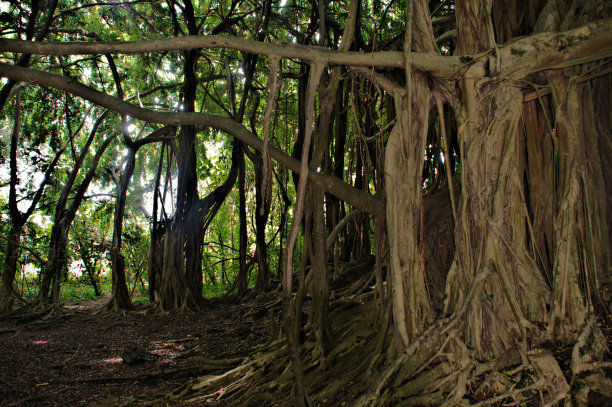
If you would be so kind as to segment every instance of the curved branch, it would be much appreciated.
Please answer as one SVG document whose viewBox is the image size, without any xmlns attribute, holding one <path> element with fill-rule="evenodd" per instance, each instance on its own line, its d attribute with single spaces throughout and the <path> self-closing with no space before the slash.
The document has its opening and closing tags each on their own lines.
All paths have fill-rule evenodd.
<svg viewBox="0 0 612 407">
<path fill-rule="evenodd" d="M 352 211 L 348 214 L 339 222 L 336 225 L 327 238 L 326 243 L 327 250 L 330 250 L 337 236 L 348 223 L 352 220 L 358 215 L 361 214 L 361 210 L 357 209 Z"/>
<path fill-rule="evenodd" d="M 128 115 L 144 121 L 176 126 L 185 125 L 194 125 L 209 126 L 223 131 L 254 148 L 263 151 L 263 141 L 251 133 L 241 124 L 229 118 L 201 113 L 169 112 L 157 112 L 134 105 L 81 84 L 73 79 L 36 70 L 0 63 L 0 76 L 10 78 L 17 81 L 29 82 L 62 90 L 81 97 L 94 103 L 119 113 Z M 309 179 L 322 185 L 331 194 L 366 212 L 378 214 L 384 213 L 384 205 L 383 201 L 349 185 L 337 178 L 330 175 L 323 175 L 312 170 L 307 172 Z M 282 165 L 296 173 L 300 173 L 300 162 L 274 147 L 269 147 L 269 155 Z"/>
</svg>

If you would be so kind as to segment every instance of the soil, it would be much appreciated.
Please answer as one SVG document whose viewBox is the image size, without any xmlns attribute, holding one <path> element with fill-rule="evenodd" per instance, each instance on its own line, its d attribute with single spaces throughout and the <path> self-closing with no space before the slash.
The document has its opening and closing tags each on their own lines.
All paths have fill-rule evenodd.
<svg viewBox="0 0 612 407">
<path fill-rule="evenodd" d="M 202 360 L 214 359 L 243 358 L 255 346 L 270 339 L 270 319 L 252 314 L 258 303 L 269 302 L 272 295 L 238 304 L 227 299 L 208 300 L 197 313 L 158 314 L 145 311 L 113 314 L 99 312 L 108 299 L 79 303 L 68 303 L 43 316 L 0 321 L 0 406 L 110 406 L 119 404 L 119 398 L 164 396 L 186 382 L 188 378 L 210 373 L 201 371 Z M 178 405 L 161 400 L 151 404 L 160 406 Z M 227 365 L 219 371 L 228 370 Z"/>
<path fill-rule="evenodd" d="M 190 378 L 211 374 L 220 374 L 239 364 L 256 346 L 267 342 L 278 335 L 278 314 L 280 298 L 276 291 L 238 303 L 226 298 L 207 300 L 199 312 L 162 314 L 154 312 L 145 306 L 136 311 L 122 314 L 99 312 L 109 299 L 78 303 L 67 303 L 46 314 L 34 313 L 0 321 L 0 406 L 106 406 L 131 405 L 131 401 L 144 399 L 150 406 L 182 406 L 181 402 L 168 402 L 164 397 L 189 382 Z M 553 343 L 547 343 L 542 346 L 547 348 L 559 363 L 567 379 L 571 382 L 570 361 L 572 348 Z M 612 350 L 612 315 L 601 315 L 600 326 L 608 342 L 608 348 Z M 589 406 L 612 406 L 612 400 L 592 391 L 589 397 Z M 474 388 L 465 395 L 473 402 L 482 401 L 476 390 L 480 383 L 474 383 Z M 326 405 L 349 405 L 341 402 L 342 394 L 337 394 L 335 398 L 322 401 Z M 230 360 L 230 364 L 212 368 L 210 360 Z M 219 400 L 198 405 L 223 406 L 224 402 Z M 526 406 L 538 406 L 538 397 L 534 396 L 533 402 L 526 402 Z M 612 287 L 606 286 L 603 294 L 612 294 Z"/>
</svg>

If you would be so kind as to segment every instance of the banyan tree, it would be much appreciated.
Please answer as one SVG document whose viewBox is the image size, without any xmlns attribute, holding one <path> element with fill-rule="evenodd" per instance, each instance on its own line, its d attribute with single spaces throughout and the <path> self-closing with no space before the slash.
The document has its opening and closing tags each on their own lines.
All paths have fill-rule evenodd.
<svg viewBox="0 0 612 407">
<path fill-rule="evenodd" d="M 270 193 L 283 186 L 278 172 L 290 170 L 295 190 L 290 228 L 282 248 L 282 334 L 225 373 L 196 378 L 168 397 L 195 404 L 220 397 L 235 405 L 246 402 L 309 405 L 324 399 L 343 400 L 352 405 L 561 405 L 586 405 L 590 391 L 612 398 L 608 346 L 595 317 L 610 314 L 603 287 L 611 283 L 612 197 L 612 3 L 605 0 L 306 1 L 200 2 L 170 0 L 166 2 L 129 2 L 119 6 L 150 19 L 142 34 L 125 33 L 129 41 L 108 41 L 73 30 L 53 30 L 82 5 L 55 14 L 48 36 L 31 40 L 0 38 L 0 75 L 13 84 L 22 82 L 73 94 L 129 120 L 158 125 L 154 138 L 124 139 L 133 159 L 142 143 L 160 144 L 149 269 L 153 299 L 164 310 L 200 307 L 202 279 L 201 243 L 207 226 L 244 172 L 245 157 L 253 161 L 257 179 L 257 228 L 263 231 L 270 218 Z M 67 76 L 52 61 L 70 56 L 98 58 L 105 65 L 104 55 L 115 55 L 116 70 L 129 71 L 128 59 L 173 55 L 181 107 L 172 109 L 155 108 L 129 95 Z M 198 191 L 198 152 L 194 142 L 201 131 L 216 131 L 232 140 L 231 166 L 223 183 L 207 192 Z M 368 277 L 339 296 L 329 286 L 341 263 L 366 261 Z M 172 165 L 179 169 L 174 213 L 160 216 L 164 174 Z M 265 236 L 257 239 L 258 288 L 266 288 L 269 272 Z M 226 89 L 221 112 L 207 112 L 210 82 Z M 552 348 L 568 348 L 569 365 L 562 365 Z M 138 92 L 156 91 L 143 75 Z M 293 147 L 278 142 L 283 126 Z M 122 194 L 127 190 L 129 175 L 122 175 Z M 115 308 L 130 307 L 129 301 L 116 300 Z M 121 225 L 116 223 L 115 237 L 120 243 Z M 280 98 L 295 100 L 288 108 Z"/>
</svg>

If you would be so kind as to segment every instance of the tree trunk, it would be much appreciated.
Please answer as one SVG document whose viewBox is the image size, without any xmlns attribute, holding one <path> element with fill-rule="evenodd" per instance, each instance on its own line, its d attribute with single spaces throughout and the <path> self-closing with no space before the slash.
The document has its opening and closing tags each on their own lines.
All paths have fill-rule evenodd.
<svg viewBox="0 0 612 407">
<path fill-rule="evenodd" d="M 409 127 L 405 111 L 401 115 L 398 121 L 392 130 L 385 149 L 385 178 L 387 213 L 387 232 L 389 240 L 389 252 L 391 271 L 391 284 L 393 307 L 393 318 L 396 330 L 403 344 L 407 345 L 429 324 L 432 316 L 425 281 L 424 271 L 423 244 L 421 237 L 422 189 L 421 178 L 428 122 L 429 92 L 424 79 L 415 73 L 412 108 L 416 111 L 412 119 L 420 125 L 413 124 Z M 397 111 L 401 113 L 400 106 L 396 106 Z"/>
<path fill-rule="evenodd" d="M 256 208 L 255 218 L 256 224 L 256 254 L 258 269 L 255 291 L 259 292 L 263 291 L 268 287 L 270 276 L 270 271 L 268 261 L 266 235 L 265 230 L 270 211 L 271 204 L 272 170 L 268 169 L 266 182 L 269 187 L 268 191 L 262 191 L 264 180 L 263 161 L 261 153 L 255 152 L 254 166 L 256 183 L 255 182 Z"/>
<path fill-rule="evenodd" d="M 185 254 L 183 247 L 185 241 L 182 226 L 180 221 L 173 219 L 166 231 L 163 242 L 163 265 L 159 281 L 157 299 L 160 310 L 165 311 L 196 307 L 196 303 L 190 293 L 185 278 Z"/>
<path fill-rule="evenodd" d="M 9 232 L 6 237 L 6 245 L 4 253 L 4 261 L 2 279 L 2 284 L 0 287 L 0 314 L 3 314 L 11 310 L 13 299 L 13 283 L 15 278 L 17 267 L 21 237 L 22 227 L 19 226 L 12 223 Z"/>
<path fill-rule="evenodd" d="M 66 209 L 67 200 L 77 173 L 83 160 L 89 149 L 89 143 L 86 144 L 79 158 L 79 162 L 75 164 L 68 181 L 65 185 L 55 211 L 55 218 L 50 237 L 48 260 L 42 271 L 42 279 L 38 299 L 41 304 L 47 305 L 51 303 L 55 304 L 59 301 L 60 285 L 68 265 L 67 253 L 68 235 L 72 222 L 88 188 L 90 183 L 94 176 L 99 162 L 102 156 L 115 137 L 110 135 L 98 149 L 90 164 L 90 168 L 73 196 L 71 205 Z M 99 125 L 106 114 L 104 114 L 96 121 L 88 142 L 90 143 Z M 53 285 L 51 297 L 48 293 Z"/>
<path fill-rule="evenodd" d="M 327 254 L 324 212 L 324 192 L 319 186 L 310 185 L 310 200 L 313 213 L 313 230 L 311 234 L 313 251 L 312 270 L 313 275 L 311 291 L 312 295 L 312 305 L 313 329 L 322 365 L 327 367 L 327 353 L 331 350 L 333 343 L 333 335 L 328 316 L 329 302 L 329 282 L 327 266 Z"/>
<path fill-rule="evenodd" d="M 164 160 L 164 154 L 166 150 L 166 144 L 161 145 L 160 154 L 155 182 L 153 201 L 153 208 L 150 246 L 148 258 L 148 267 L 149 299 L 150 303 L 156 301 L 156 294 L 158 291 L 158 284 L 163 266 L 163 242 L 165 231 L 165 220 L 159 220 L 159 208 L 160 196 L 163 201 L 163 198 L 160 189 L 162 169 Z"/>
<path fill-rule="evenodd" d="M 238 175 L 239 213 L 239 266 L 237 292 L 238 296 L 241 297 L 245 295 L 248 287 L 247 264 L 246 260 L 247 254 L 247 239 L 248 241 L 247 230 L 246 201 L 245 180 L 246 176 L 245 171 L 245 164 L 244 153 L 240 152 Z"/>
<path fill-rule="evenodd" d="M 549 330 L 551 337 L 573 341 L 584 324 L 587 316 L 593 309 L 593 298 L 598 295 L 598 279 L 610 277 L 610 243 L 608 239 L 605 190 L 601 162 L 598 150 L 600 139 L 610 139 L 609 133 L 598 133 L 594 125 L 600 118 L 596 116 L 593 104 L 597 91 L 591 84 L 579 86 L 573 78 L 567 79 L 560 73 L 548 75 L 557 112 L 555 125 L 558 145 L 558 160 L 559 174 L 554 226 L 555 254 L 553 265 L 552 309 Z"/>
<path fill-rule="evenodd" d="M 97 277 L 96 272 L 97 258 L 95 258 L 92 265 L 92 249 L 84 244 L 82 242 L 78 237 L 77 239 L 77 243 L 80 256 L 86 271 L 88 277 L 94 291 L 94 295 L 98 298 L 101 294 L 98 285 Z M 93 246 L 93 241 L 91 243 Z"/>
<path fill-rule="evenodd" d="M 455 313 L 467 306 L 466 317 L 467 331 L 465 341 L 476 349 L 476 356 L 482 360 L 500 355 L 518 339 L 525 342 L 537 333 L 535 323 L 545 322 L 550 304 L 550 288 L 526 247 L 527 219 L 522 180 L 517 172 L 520 156 L 518 134 L 518 125 L 522 109 L 522 94 L 515 88 L 503 85 L 479 93 L 489 95 L 482 99 L 466 100 L 476 93 L 472 83 L 465 83 L 463 104 L 476 109 L 465 111 L 459 120 L 465 127 L 460 143 L 462 160 L 461 200 L 455 236 L 456 248 L 455 260 L 449 272 L 446 289 L 447 294 L 445 308 L 446 313 Z M 477 285 L 475 298 L 468 298 L 468 292 Z"/>
<path fill-rule="evenodd" d="M 52 227 L 47 262 L 43 267 L 41 284 L 39 292 L 39 302 L 44 305 L 54 304 L 59 301 L 60 287 L 61 280 L 66 272 L 68 261 L 67 256 L 68 234 L 72 218 L 71 220 L 65 210 L 56 212 L 56 219 Z"/>
<path fill-rule="evenodd" d="M 113 227 L 113 236 L 110 254 L 111 256 L 112 282 L 112 295 L 106 307 L 110 310 L 129 310 L 133 308 L 127 286 L 125 272 L 125 258 L 121 252 L 123 223 L 128 188 L 134 171 L 136 151 L 131 142 L 132 141 L 128 141 L 128 155 L 126 163 L 117 186 L 117 196 L 116 200 Z"/>
<path fill-rule="evenodd" d="M 10 168 L 9 195 L 9 202 L 10 228 L 6 243 L 6 249 L 4 253 L 4 259 L 2 279 L 2 284 L 0 287 L 0 315 L 11 310 L 13 299 L 13 284 L 17 269 L 17 264 L 19 253 L 22 228 L 27 218 L 22 215 L 19 210 L 17 204 L 17 185 L 19 181 L 17 163 L 17 152 L 21 130 L 21 99 L 18 95 L 15 101 L 15 115 L 11 137 L 9 156 Z M 6 88 L 9 84 L 2 89 Z"/>
</svg>

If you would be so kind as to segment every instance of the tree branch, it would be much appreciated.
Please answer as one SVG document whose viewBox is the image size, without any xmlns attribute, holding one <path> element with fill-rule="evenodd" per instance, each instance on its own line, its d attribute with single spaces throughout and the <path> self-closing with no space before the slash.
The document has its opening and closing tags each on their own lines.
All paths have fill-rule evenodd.
<svg viewBox="0 0 612 407">
<path fill-rule="evenodd" d="M 259 151 L 263 151 L 263 141 L 251 133 L 241 124 L 229 118 L 201 113 L 169 112 L 157 112 L 136 106 L 83 85 L 73 79 L 40 71 L 0 63 L 0 76 L 7 77 L 17 81 L 29 82 L 62 90 L 81 97 L 94 103 L 119 113 L 128 115 L 149 122 L 178 126 L 183 125 L 195 125 L 208 126 L 222 130 Z M 366 212 L 382 214 L 384 210 L 383 201 L 349 185 L 334 176 L 321 174 L 312 170 L 307 172 L 309 179 L 320 184 L 331 194 Z M 270 156 L 289 169 L 296 173 L 300 174 L 300 162 L 274 147 L 269 147 Z"/>
<path fill-rule="evenodd" d="M 267 43 L 235 37 L 212 35 L 210 36 L 186 36 L 163 39 L 128 42 L 70 42 L 66 43 L 50 42 L 45 43 L 11 39 L 0 39 L 0 52 L 15 52 L 42 55 L 110 54 L 133 54 L 202 48 L 221 49 L 233 49 L 271 57 L 294 58 L 312 62 L 353 66 L 404 67 L 404 56 L 402 52 L 386 51 L 369 53 L 341 52 L 320 47 L 296 44 L 286 41 Z M 612 19 L 608 18 L 590 23 L 581 27 L 563 32 L 549 32 L 522 38 L 510 42 L 499 48 L 502 64 L 502 74 L 529 73 L 544 69 L 564 67 L 612 56 Z M 411 56 L 411 65 L 414 70 L 421 70 L 440 77 L 453 77 L 465 67 L 465 56 L 442 56 L 434 54 L 414 52 Z M 470 55 L 471 60 L 481 58 L 486 61 L 486 54 Z"/>
</svg>

